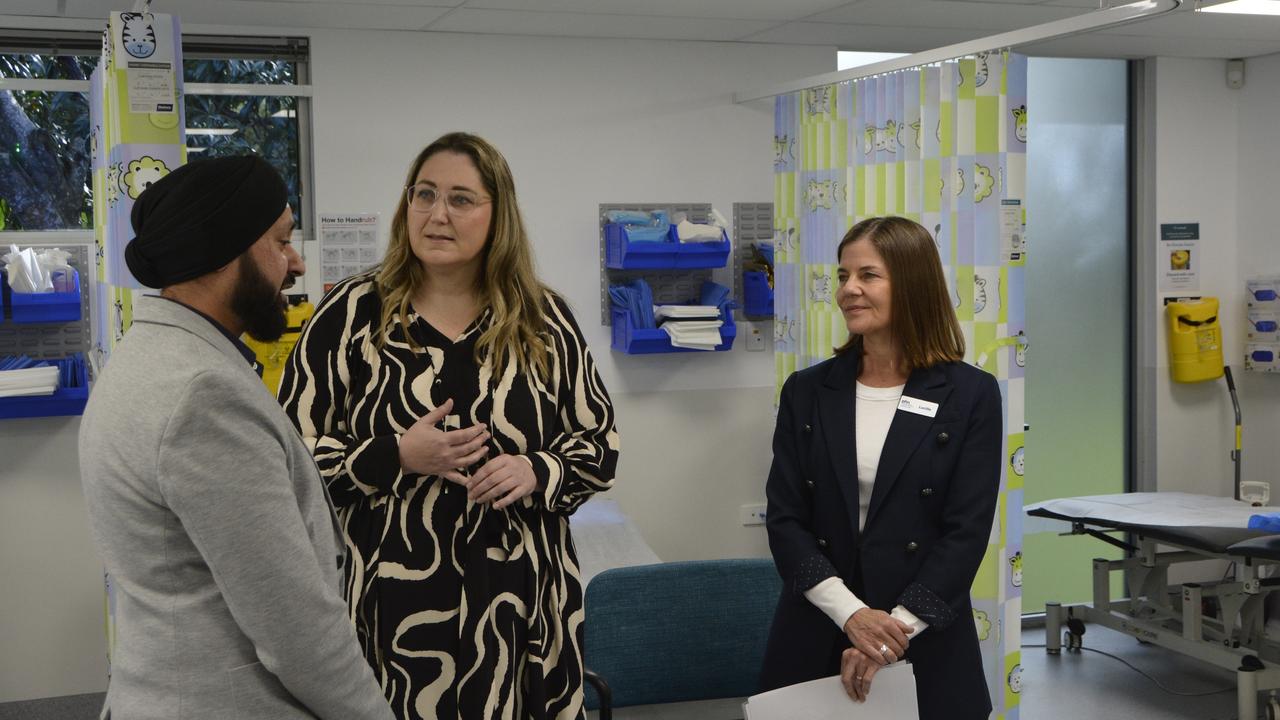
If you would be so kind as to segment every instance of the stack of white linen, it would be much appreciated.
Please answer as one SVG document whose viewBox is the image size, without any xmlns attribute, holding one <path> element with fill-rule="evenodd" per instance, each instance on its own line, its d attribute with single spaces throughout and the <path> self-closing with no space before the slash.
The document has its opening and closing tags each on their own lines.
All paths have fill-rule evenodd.
<svg viewBox="0 0 1280 720">
<path fill-rule="evenodd" d="M 60 371 L 58 367 L 50 366 L 44 366 L 0 371 L 0 397 L 13 397 L 51 395 L 58 387 Z"/>
<path fill-rule="evenodd" d="M 720 329 L 723 324 L 718 307 L 707 305 L 656 305 L 654 309 L 654 317 L 660 323 L 660 327 L 670 336 L 672 345 L 676 347 L 700 350 L 713 350 L 722 343 Z"/>
</svg>

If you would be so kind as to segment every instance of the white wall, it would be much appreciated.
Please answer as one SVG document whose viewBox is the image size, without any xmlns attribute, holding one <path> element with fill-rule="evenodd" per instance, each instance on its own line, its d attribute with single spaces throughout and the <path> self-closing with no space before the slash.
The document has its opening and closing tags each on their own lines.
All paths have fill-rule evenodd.
<svg viewBox="0 0 1280 720">
<path fill-rule="evenodd" d="M 1246 249 L 1251 243 L 1241 238 L 1237 189 L 1241 187 L 1241 161 L 1240 106 L 1245 93 L 1260 94 L 1280 86 L 1279 74 L 1268 79 L 1265 72 L 1252 73 L 1247 91 L 1226 87 L 1224 60 L 1158 58 L 1156 62 L 1156 223 L 1200 222 L 1200 294 L 1219 297 L 1225 359 L 1245 387 L 1257 386 L 1259 378 L 1246 378 L 1241 363 L 1244 317 L 1243 269 L 1254 262 L 1256 253 Z M 1233 442 L 1233 414 L 1225 381 L 1185 384 L 1173 382 L 1168 371 L 1167 322 L 1161 308 L 1157 332 L 1156 405 L 1156 485 L 1160 491 L 1177 491 L 1223 496 L 1232 496 L 1232 467 L 1229 455 Z M 1246 424 L 1246 453 L 1269 443 L 1267 428 L 1278 426 L 1263 419 L 1263 403 L 1247 392 L 1241 397 Z M 1262 182 L 1268 174 L 1274 187 L 1274 163 L 1269 173 L 1260 167 L 1255 182 Z M 1261 475 L 1262 467 L 1253 459 L 1248 475 Z M 1159 243 L 1158 236 L 1135 239 L 1150 246 Z M 1161 294 L 1147 300 L 1159 307 Z"/>
<path fill-rule="evenodd" d="M 412 159 L 421 148 L 444 132 L 466 129 L 483 135 L 499 147 L 510 161 L 543 278 L 568 296 L 597 355 L 607 385 L 613 393 L 772 385 L 773 363 L 769 353 L 734 352 L 720 355 L 613 356 L 608 351 L 608 330 L 599 324 L 598 204 L 622 202 L 710 202 L 729 216 L 732 202 L 770 202 L 773 196 L 772 159 L 766 140 L 772 137 L 773 105 L 769 100 L 741 106 L 732 104 L 732 91 L 832 69 L 834 49 L 647 41 L 558 39 L 441 34 L 317 31 L 313 35 L 315 140 L 317 171 L 316 206 L 319 212 L 379 212 L 387 226 Z M 307 287 L 320 287 L 317 272 Z"/>
<path fill-rule="evenodd" d="M 1280 504 L 1280 488 L 1274 468 L 1280 467 L 1280 376 L 1246 373 L 1242 361 L 1246 322 L 1244 278 L 1266 272 L 1280 272 L 1280 248 L 1275 241 L 1275 189 L 1280 179 L 1280 146 L 1276 142 L 1276 118 L 1280 108 L 1280 54 L 1248 60 L 1245 87 L 1233 90 L 1225 85 L 1225 60 L 1160 58 L 1156 63 L 1156 223 L 1201 222 L 1201 294 L 1219 297 L 1225 359 L 1236 379 L 1244 423 L 1242 479 L 1272 482 L 1272 504 Z M 1157 330 L 1156 407 L 1156 487 L 1162 491 L 1179 491 L 1224 496 L 1233 494 L 1233 466 L 1228 455 L 1233 445 L 1233 412 L 1224 381 L 1186 385 L 1171 382 L 1167 369 L 1167 324 L 1161 312 Z M 1170 575 L 1173 582 L 1220 578 L 1222 563 L 1200 563 Z M 1139 238 L 1140 242 L 1157 243 L 1156 237 Z"/>
<path fill-rule="evenodd" d="M 1277 189 L 1280 183 L 1280 54 L 1247 60 L 1245 86 L 1238 92 L 1237 137 L 1238 168 L 1234 208 L 1236 214 L 1238 245 L 1236 284 L 1229 293 L 1243 298 L 1244 292 L 1239 282 L 1252 274 L 1280 273 L 1280 242 L 1276 217 Z M 1280 457 L 1280 375 L 1237 373 L 1244 423 L 1244 449 L 1243 480 L 1272 481 L 1272 504 L 1280 504 L 1280 482 L 1276 482 Z M 1246 324 L 1241 313 L 1232 317 L 1238 343 L 1243 340 Z"/>
<path fill-rule="evenodd" d="M 83 501 L 76 452 L 79 417 L 0 421 L 0 702 L 104 690 L 106 685 L 106 646 L 104 640 L 104 593 L 101 561 L 92 540 Z"/>
<path fill-rule="evenodd" d="M 492 140 L 508 157 L 544 279 L 572 302 L 617 406 L 623 446 L 616 489 L 610 492 L 663 560 L 766 555 L 763 528 L 739 525 L 738 505 L 763 501 L 763 485 L 771 453 L 773 354 L 747 353 L 740 344 L 731 353 L 615 357 L 599 318 L 597 204 L 609 202 L 710 202 L 728 213 L 733 202 L 766 202 L 772 199 L 772 103 L 734 106 L 730 95 L 737 90 L 832 70 L 834 48 L 380 32 L 316 31 L 313 35 L 316 201 L 318 212 L 382 212 L 385 231 L 409 162 L 420 148 L 443 132 L 464 128 Z M 90 538 L 79 490 L 75 418 L 0 423 L 0 639 L 0 702 L 102 690 L 106 681 L 100 560 Z M 187 31 L 253 34 L 253 29 L 190 27 Z M 319 297 L 319 266 L 314 260 L 307 290 Z"/>
</svg>

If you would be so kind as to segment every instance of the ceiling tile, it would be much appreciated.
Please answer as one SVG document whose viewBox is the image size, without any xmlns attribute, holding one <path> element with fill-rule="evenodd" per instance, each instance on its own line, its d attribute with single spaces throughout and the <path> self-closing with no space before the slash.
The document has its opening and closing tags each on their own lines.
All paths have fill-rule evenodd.
<svg viewBox="0 0 1280 720">
<path fill-rule="evenodd" d="M 335 28 L 404 30 L 422 28 L 451 9 L 440 7 L 397 5 L 308 4 L 304 5 L 293 2 L 251 0 L 225 0 L 220 6 L 236 6 L 234 11 L 239 25 L 245 17 L 250 24 Z M 199 20 L 184 14 L 184 20 L 212 23 L 226 22 L 223 7 L 219 7 L 212 12 L 204 11 Z"/>
<path fill-rule="evenodd" d="M 988 30 L 989 34 L 1006 30 L 1022 28 L 1082 14 L 1081 10 L 1072 8 L 950 0 L 913 0 L 907 3 L 900 0 L 866 0 L 860 3 L 817 14 L 805 21 L 812 22 L 830 21 L 842 23 L 954 29 L 962 28 Z"/>
<path fill-rule="evenodd" d="M 461 32 L 555 36 L 727 41 L 763 30 L 776 24 L 769 21 L 747 20 L 724 20 L 574 13 L 538 12 L 460 8 L 431 25 L 430 30 Z"/>
<path fill-rule="evenodd" d="M 1280 17 L 1270 16 L 1229 16 L 1191 12 L 1176 12 L 1098 32 L 1106 34 L 1140 35 L 1146 37 L 1200 39 L 1220 39 L 1261 40 L 1280 39 Z"/>
<path fill-rule="evenodd" d="M 178 15 L 185 23 L 229 27 L 309 27 L 406 30 L 421 29 L 500 34 L 758 42 L 832 46 L 848 50 L 914 53 L 1097 9 L 1097 0 L 656 0 L 157 0 L 156 9 Z M 1250 57 L 1280 51 L 1280 18 L 1214 16 L 1194 13 L 1188 1 L 1181 10 L 1145 21 L 1025 47 L 1032 54 L 1102 57 L 1183 56 L 1190 57 Z M 131 0 L 65 0 L 65 16 L 99 21 L 111 11 L 132 5 Z M 47 17 L 57 13 L 58 0 L 0 0 L 0 13 Z M 1111 7 L 1122 0 L 1104 0 Z"/>
<path fill-rule="evenodd" d="M 184 24 L 240 25 L 245 26 L 337 28 L 403 30 L 421 28 L 447 12 L 450 8 L 422 5 L 351 2 L 299 2 L 295 0 L 219 0 L 213 3 L 206 0 L 165 0 L 152 6 L 154 11 L 177 15 Z M 67 15 L 71 17 L 106 17 L 109 12 L 130 5 L 117 0 L 68 0 Z M 440 4 L 452 1 L 444 0 Z"/>
<path fill-rule="evenodd" d="M 0 4 L 0 14 L 18 16 L 22 15 L 45 16 L 56 17 L 60 16 L 57 2 L 50 0 L 3 0 Z"/>
<path fill-rule="evenodd" d="M 856 3 L 848 0 L 787 0 L 783 3 L 776 0 L 471 0 L 465 4 L 468 9 L 496 9 L 544 12 L 572 12 L 640 16 L 656 16 L 789 21 L 805 18 L 813 14 Z"/>
<path fill-rule="evenodd" d="M 888 52 L 912 53 L 973 39 L 990 34 L 984 31 L 881 26 L 827 23 L 798 22 L 790 23 L 738 39 L 754 42 L 833 45 L 842 50 Z"/>
<path fill-rule="evenodd" d="M 465 4 L 467 0 L 275 0 L 279 2 L 302 4 L 331 5 L 385 6 L 420 7 L 455 7 Z M 257 3 L 260 0 L 249 0 Z"/>
<path fill-rule="evenodd" d="M 111 12 L 131 9 L 134 3 L 109 0 L 66 0 L 65 17 L 96 19 L 105 20 Z M 166 0 L 161 10 L 161 3 L 156 3 L 152 11 L 183 16 L 187 10 L 198 7 L 199 3 L 188 0 L 175 0 L 171 2 Z M 53 1 L 46 3 L 53 6 Z M 8 0 L 0 0 L 7 3 Z"/>
<path fill-rule="evenodd" d="M 1042 0 L 1041 4 L 1055 6 L 1081 8 L 1079 9 L 1094 10 L 1110 8 L 1125 4 L 1126 0 Z"/>
<path fill-rule="evenodd" d="M 1092 33 L 1074 36 L 1023 47 L 1020 51 L 1033 55 L 1073 57 L 1097 57 L 1136 58 L 1164 56 L 1169 57 L 1201 57 L 1205 58 L 1250 57 L 1280 52 L 1280 37 L 1271 41 L 1243 40 L 1207 37 L 1199 38 L 1158 38 L 1142 36 Z"/>
</svg>

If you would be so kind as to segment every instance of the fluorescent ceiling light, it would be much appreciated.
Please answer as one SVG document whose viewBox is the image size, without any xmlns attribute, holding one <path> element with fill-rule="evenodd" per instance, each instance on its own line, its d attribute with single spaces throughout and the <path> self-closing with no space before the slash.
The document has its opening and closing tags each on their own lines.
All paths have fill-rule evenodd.
<svg viewBox="0 0 1280 720">
<path fill-rule="evenodd" d="M 186 149 L 189 154 L 194 153 L 199 153 L 207 151 L 210 148 L 204 147 L 194 147 L 188 146 Z"/>
<path fill-rule="evenodd" d="M 228 136 L 236 134 L 239 130 L 231 128 L 185 128 L 186 135 Z"/>
<path fill-rule="evenodd" d="M 290 119 L 295 118 L 295 110 L 291 109 L 281 109 L 271 115 L 270 117 L 275 118 L 283 118 Z"/>
<path fill-rule="evenodd" d="M 1202 5 L 1196 8 L 1198 12 L 1233 14 L 1280 15 L 1280 0 L 1231 0 L 1231 1 L 1210 6 Z"/>
</svg>

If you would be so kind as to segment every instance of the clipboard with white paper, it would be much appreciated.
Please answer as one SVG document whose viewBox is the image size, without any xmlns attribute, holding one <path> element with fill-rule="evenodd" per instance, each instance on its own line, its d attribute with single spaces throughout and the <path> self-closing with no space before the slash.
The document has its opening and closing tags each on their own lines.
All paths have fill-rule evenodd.
<svg viewBox="0 0 1280 720">
<path fill-rule="evenodd" d="M 875 675 L 866 702 L 857 703 L 846 693 L 838 675 L 784 687 L 749 697 L 743 706 L 744 720 L 848 720 L 852 718 L 875 718 L 879 720 L 918 720 L 918 708 L 914 672 L 909 662 L 903 661 L 881 668 Z"/>
</svg>

